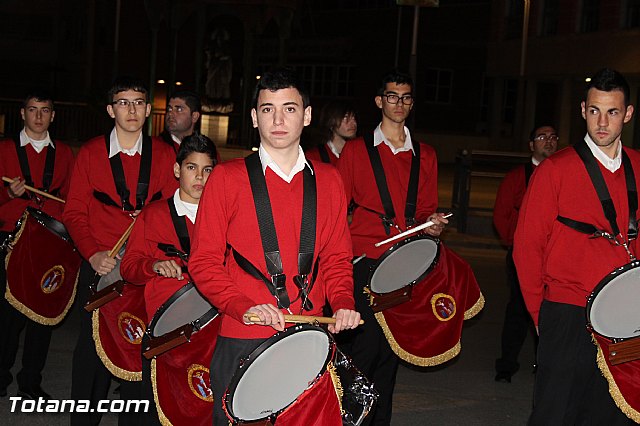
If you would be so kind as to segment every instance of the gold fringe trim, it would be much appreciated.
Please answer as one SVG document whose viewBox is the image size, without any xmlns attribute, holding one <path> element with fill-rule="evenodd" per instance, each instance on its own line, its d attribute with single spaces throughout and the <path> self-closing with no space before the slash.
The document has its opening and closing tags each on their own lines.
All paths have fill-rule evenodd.
<svg viewBox="0 0 640 426">
<path fill-rule="evenodd" d="M 336 393 L 338 399 L 341 415 L 345 414 L 343 410 L 342 404 L 342 400 L 344 392 L 341 382 L 334 364 L 330 361 L 327 366 L 327 369 L 331 377 L 333 384 L 334 389 Z"/>
<path fill-rule="evenodd" d="M 464 320 L 467 320 L 472 318 L 476 315 L 484 308 L 485 304 L 485 299 L 482 293 L 483 292 L 480 292 L 479 297 L 475 304 L 469 309 L 464 313 Z"/>
<path fill-rule="evenodd" d="M 388 326 L 382 312 L 377 312 L 375 316 L 382 329 L 389 344 L 393 351 L 403 360 L 414 365 L 424 367 L 436 366 L 448 361 L 458 355 L 461 349 L 461 345 L 459 339 L 455 346 L 441 354 L 436 356 L 426 358 L 417 356 L 410 353 L 401 348 L 395 339 Z"/>
<path fill-rule="evenodd" d="M 609 385 L 609 392 L 616 404 L 627 417 L 637 423 L 640 423 L 640 413 L 630 405 L 627 403 L 610 371 L 603 352 L 599 344 L 592 335 L 592 340 L 597 347 L 598 350 L 597 355 L 597 364 L 601 372 L 606 379 Z"/>
<path fill-rule="evenodd" d="M 115 376 L 121 379 L 129 381 L 142 381 L 142 371 L 137 372 L 129 371 L 116 366 L 108 357 L 101 343 L 99 328 L 99 308 L 94 310 L 92 314 L 93 336 L 96 348 L 96 351 L 106 368 Z"/>
<path fill-rule="evenodd" d="M 76 292 L 79 275 L 79 270 L 74 283 L 74 288 L 70 300 L 62 313 L 54 318 L 46 317 L 38 314 L 26 306 L 21 302 L 15 298 L 11 292 L 8 278 L 6 281 L 6 288 L 4 296 L 8 303 L 21 313 L 33 321 L 43 325 L 53 326 L 58 324 L 65 318 L 75 299 Z M 11 246 L 13 246 L 17 243 L 25 228 L 29 214 L 25 211 L 21 219 L 21 225 L 19 229 L 16 233 L 11 242 Z M 8 250 L 5 259 L 5 271 L 7 271 L 12 250 Z"/>
<path fill-rule="evenodd" d="M 154 400 L 157 410 L 158 415 L 160 422 L 163 426 L 173 426 L 171 422 L 162 410 L 158 394 L 158 390 L 156 378 L 156 358 L 151 359 L 151 381 L 153 390 Z"/>
</svg>

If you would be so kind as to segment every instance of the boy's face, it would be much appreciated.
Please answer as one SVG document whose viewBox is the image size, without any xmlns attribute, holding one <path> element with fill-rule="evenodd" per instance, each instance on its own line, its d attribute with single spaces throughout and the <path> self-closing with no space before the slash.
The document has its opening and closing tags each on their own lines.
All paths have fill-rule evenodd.
<svg viewBox="0 0 640 426">
<path fill-rule="evenodd" d="M 121 131 L 132 133 L 136 133 L 140 131 L 144 125 L 146 118 L 150 115 L 151 109 L 151 104 L 145 102 L 146 98 L 144 93 L 132 90 L 128 90 L 116 93 L 113 97 L 112 104 L 107 105 L 107 111 L 111 117 L 115 119 L 116 128 Z M 119 102 L 129 101 L 127 106 L 120 103 Z M 139 105 L 135 105 L 136 101 Z"/>
<path fill-rule="evenodd" d="M 31 137 L 36 136 L 40 136 L 47 131 L 54 118 L 55 114 L 50 101 L 41 102 L 32 97 L 27 103 L 25 107 L 21 109 L 21 114 L 27 134 Z"/>
<path fill-rule="evenodd" d="M 304 108 L 302 98 L 298 90 L 294 88 L 286 88 L 275 91 L 265 90 L 260 90 L 257 102 L 257 108 L 252 109 L 251 114 L 254 128 L 258 129 L 261 141 L 267 148 L 276 149 L 290 149 L 299 144 L 301 134 L 304 127 L 311 123 L 311 106 Z"/>
<path fill-rule="evenodd" d="M 181 200 L 188 203 L 198 204 L 208 178 L 214 166 L 212 159 L 206 154 L 197 152 L 193 152 L 184 159 L 181 165 L 177 163 L 174 164 L 174 176 L 179 179 L 179 192 Z"/>
</svg>

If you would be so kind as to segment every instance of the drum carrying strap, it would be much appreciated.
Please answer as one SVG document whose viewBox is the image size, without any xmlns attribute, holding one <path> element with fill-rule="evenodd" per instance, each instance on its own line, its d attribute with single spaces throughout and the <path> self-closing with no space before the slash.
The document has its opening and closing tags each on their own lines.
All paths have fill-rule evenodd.
<svg viewBox="0 0 640 426">
<path fill-rule="evenodd" d="M 136 204 L 135 209 L 130 203 L 129 199 L 130 191 L 126 185 L 122 162 L 119 154 L 115 155 L 109 159 L 116 190 L 120 198 L 120 204 L 116 203 L 105 193 L 94 190 L 94 197 L 104 204 L 116 207 L 128 211 L 139 210 L 143 207 L 147 200 L 150 179 L 152 158 L 152 140 L 148 135 L 143 135 L 142 153 L 136 190 Z M 107 156 L 110 150 L 110 135 L 106 133 L 105 138 Z M 159 199 L 163 196 L 159 190 L 149 201 L 154 201 Z"/>
<path fill-rule="evenodd" d="M 604 214 L 611 227 L 612 234 L 597 228 L 591 224 L 574 220 L 558 215 L 557 220 L 562 223 L 581 233 L 589 234 L 595 237 L 602 236 L 614 240 L 620 235 L 620 231 L 616 221 L 617 217 L 614 204 L 606 185 L 604 178 L 595 158 L 584 140 L 573 147 L 583 162 L 600 200 Z M 637 238 L 637 226 L 636 211 L 638 207 L 638 197 L 634 172 L 629 158 L 624 149 L 622 151 L 622 162 L 624 169 L 627 193 L 629 212 L 629 221 L 627 237 L 630 240 Z"/>
<path fill-rule="evenodd" d="M 167 257 L 179 257 L 183 262 L 187 263 L 190 252 L 190 239 L 186 223 L 186 216 L 179 216 L 175 207 L 173 197 L 166 200 L 167 202 L 172 222 L 182 250 L 178 250 L 173 244 L 163 243 L 158 243 L 157 245 L 158 249 L 164 252 Z M 187 266 L 182 266 L 183 273 L 188 271 Z"/>
<path fill-rule="evenodd" d="M 271 278 L 270 280 L 260 277 L 267 285 L 270 292 L 276 299 L 279 308 L 288 309 L 291 303 L 286 287 L 286 276 L 283 272 L 283 268 L 267 185 L 258 153 L 254 153 L 245 158 L 245 163 L 251 186 L 260 232 L 267 270 Z M 303 171 L 303 193 L 302 220 L 300 232 L 300 245 L 298 255 L 298 274 L 292 279 L 299 289 L 299 297 L 302 301 L 302 309 L 311 310 L 313 306 L 308 297 L 313 285 L 314 280 L 311 274 L 314 264 L 313 260 L 315 247 L 317 212 L 317 191 L 315 177 L 310 166 L 306 166 Z M 234 250 L 234 257 L 239 266 L 255 278 L 257 269 L 241 256 Z M 315 266 L 317 271 L 317 260 Z"/>
<path fill-rule="evenodd" d="M 318 149 L 320 157 L 322 161 L 322 162 L 330 164 L 331 162 L 326 143 L 318 146 Z"/>
<path fill-rule="evenodd" d="M 394 224 L 394 220 L 396 216 L 389 191 L 385 174 L 378 148 L 374 145 L 373 133 L 367 133 L 364 137 L 366 147 L 373 171 L 385 214 L 380 216 L 387 235 L 390 235 L 390 229 Z M 414 154 L 412 158 L 410 175 L 408 185 L 407 196 L 405 208 L 405 219 L 407 228 L 416 225 L 415 215 L 417 202 L 418 183 L 420 166 L 420 143 L 416 141 L 412 138 Z"/>
<path fill-rule="evenodd" d="M 25 180 L 25 183 L 30 186 L 35 187 L 31 173 L 26 150 L 26 147 L 21 146 L 20 141 L 19 134 L 14 137 L 14 142 L 20 166 L 21 172 Z M 48 192 L 52 183 L 55 163 L 55 149 L 49 144 L 47 151 L 42 179 L 42 190 Z"/>
<path fill-rule="evenodd" d="M 527 163 L 526 162 L 524 166 L 525 178 L 525 188 L 527 188 L 531 177 L 533 172 L 533 164 L 531 161 Z"/>
</svg>

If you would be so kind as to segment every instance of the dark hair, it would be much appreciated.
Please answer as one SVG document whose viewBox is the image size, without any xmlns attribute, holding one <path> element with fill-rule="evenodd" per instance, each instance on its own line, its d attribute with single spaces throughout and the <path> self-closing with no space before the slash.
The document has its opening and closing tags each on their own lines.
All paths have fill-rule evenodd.
<svg viewBox="0 0 640 426">
<path fill-rule="evenodd" d="M 217 163 L 217 150 L 213 141 L 205 135 L 197 134 L 192 134 L 185 137 L 181 143 L 176 158 L 176 162 L 180 165 L 191 153 L 195 152 L 207 154 L 215 166 Z"/>
<path fill-rule="evenodd" d="M 170 95 L 169 100 L 177 98 L 182 99 L 192 112 L 201 112 L 201 101 L 200 96 L 196 93 L 192 91 L 186 90 L 179 90 L 174 92 Z"/>
<path fill-rule="evenodd" d="M 399 85 L 405 84 L 410 86 L 413 90 L 413 80 L 410 74 L 394 69 L 383 76 L 381 80 L 381 84 L 378 89 L 377 96 L 382 96 L 385 92 L 387 83 L 395 83 Z"/>
<path fill-rule="evenodd" d="M 45 91 L 41 89 L 31 89 L 24 98 L 22 105 L 22 108 L 26 108 L 29 101 L 33 99 L 38 102 L 49 102 L 53 111 L 54 107 L 54 103 L 53 99 L 50 94 Z"/>
<path fill-rule="evenodd" d="M 534 141 L 534 140 L 536 136 L 537 130 L 543 127 L 550 127 L 554 129 L 555 131 L 555 126 L 554 126 L 550 124 L 543 123 L 535 126 L 534 126 L 529 135 L 529 141 Z"/>
<path fill-rule="evenodd" d="M 625 107 L 629 105 L 630 93 L 630 87 L 624 76 L 617 71 L 607 68 L 603 68 L 590 78 L 592 79 L 587 83 L 584 98 L 586 100 L 588 92 L 591 88 L 594 88 L 601 91 L 610 92 L 616 90 L 623 91 Z"/>
<path fill-rule="evenodd" d="M 149 100 L 149 93 L 146 84 L 141 80 L 133 77 L 127 76 L 120 76 L 115 79 L 110 89 L 108 90 L 107 95 L 108 96 L 107 103 L 112 104 L 114 96 L 118 93 L 126 91 L 131 90 L 143 93 L 145 96 L 145 101 L 148 102 Z"/>
<path fill-rule="evenodd" d="M 331 101 L 324 105 L 320 111 L 317 124 L 318 129 L 325 134 L 325 141 L 331 139 L 334 130 L 340 127 L 341 124 L 344 117 L 348 115 L 356 115 L 354 107 L 349 103 L 341 101 Z"/>
<path fill-rule="evenodd" d="M 253 108 L 257 108 L 258 97 L 261 90 L 268 90 L 273 92 L 281 89 L 292 88 L 297 90 L 301 95 L 303 103 L 303 109 L 310 105 L 310 99 L 309 94 L 303 83 L 294 70 L 290 68 L 282 67 L 284 68 L 276 68 L 268 71 L 263 74 L 258 81 L 255 88 L 252 101 Z"/>
</svg>

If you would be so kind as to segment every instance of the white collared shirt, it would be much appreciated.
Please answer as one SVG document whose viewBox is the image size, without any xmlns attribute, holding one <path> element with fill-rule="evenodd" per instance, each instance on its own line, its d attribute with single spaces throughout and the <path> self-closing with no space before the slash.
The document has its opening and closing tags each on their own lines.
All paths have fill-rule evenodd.
<svg viewBox="0 0 640 426">
<path fill-rule="evenodd" d="M 531 157 L 531 161 L 534 166 L 537 166 L 542 162 L 533 157 Z"/>
<path fill-rule="evenodd" d="M 298 158 L 289 175 L 286 175 L 264 148 L 262 144 L 260 144 L 259 153 L 263 173 L 266 173 L 266 168 L 268 167 L 272 169 L 277 175 L 288 183 L 292 183 L 291 182 L 297 173 L 304 170 L 305 166 L 309 165 L 300 146 L 298 148 Z"/>
<path fill-rule="evenodd" d="M 407 127 L 404 126 L 405 137 L 406 135 L 404 146 L 399 148 L 395 148 L 386 138 L 381 129 L 381 122 L 377 127 L 374 132 L 374 146 L 378 146 L 382 143 L 386 144 L 391 150 L 394 155 L 398 153 L 407 151 L 411 150 L 415 154 L 412 143 L 410 133 Z"/>
<path fill-rule="evenodd" d="M 188 203 L 182 200 L 179 194 L 180 190 L 178 188 L 174 194 L 173 200 L 178 216 L 186 216 L 191 222 L 195 224 L 196 216 L 197 216 L 198 204 Z"/>
<path fill-rule="evenodd" d="M 117 134 L 115 126 L 110 135 L 110 143 L 109 158 L 112 158 L 120 152 L 124 153 L 130 156 L 133 156 L 137 153 L 141 155 L 142 153 L 142 142 L 143 138 L 141 131 L 135 145 L 130 149 L 123 149 L 120 144 L 118 139 Z"/>
<path fill-rule="evenodd" d="M 20 141 L 20 146 L 24 147 L 30 143 L 34 149 L 37 153 L 41 153 L 44 148 L 49 145 L 55 149 L 53 142 L 51 139 L 48 130 L 46 133 L 46 137 L 41 140 L 35 140 L 28 136 L 25 129 L 23 128 L 19 135 Z"/>
<path fill-rule="evenodd" d="M 335 146 L 331 140 L 327 142 L 327 144 L 332 153 L 338 158 L 340 157 L 340 154 L 337 150 Z"/>
<path fill-rule="evenodd" d="M 176 136 L 177 135 L 171 134 L 170 134 L 172 139 L 176 144 L 180 145 L 181 143 L 181 139 Z"/>
<path fill-rule="evenodd" d="M 612 159 L 608 156 L 596 145 L 588 134 L 586 134 L 584 139 L 595 158 L 607 169 L 612 172 L 617 171 L 621 166 L 622 162 L 622 158 L 621 154 L 622 150 L 622 142 L 620 139 L 619 143 L 615 158 Z"/>
</svg>

